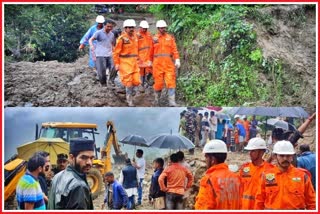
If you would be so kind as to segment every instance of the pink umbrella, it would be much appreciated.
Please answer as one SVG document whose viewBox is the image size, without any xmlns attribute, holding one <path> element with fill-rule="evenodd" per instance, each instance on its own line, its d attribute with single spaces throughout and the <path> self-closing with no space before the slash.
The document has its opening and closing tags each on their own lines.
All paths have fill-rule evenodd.
<svg viewBox="0 0 320 214">
<path fill-rule="evenodd" d="M 221 111 L 223 108 L 222 107 L 214 106 L 207 106 L 206 108 L 209 110 L 217 111 Z"/>
</svg>

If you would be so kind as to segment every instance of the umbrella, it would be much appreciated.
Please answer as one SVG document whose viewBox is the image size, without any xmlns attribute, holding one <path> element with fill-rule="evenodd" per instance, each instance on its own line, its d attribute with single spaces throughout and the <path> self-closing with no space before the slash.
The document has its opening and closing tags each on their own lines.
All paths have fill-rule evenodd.
<svg viewBox="0 0 320 214">
<path fill-rule="evenodd" d="M 285 130 L 290 130 L 292 131 L 296 130 L 295 126 L 290 123 L 289 123 L 285 121 L 273 118 L 267 120 L 267 124 L 277 127 L 277 128 L 281 128 Z"/>
<path fill-rule="evenodd" d="M 217 111 L 221 111 L 223 108 L 222 107 L 214 106 L 207 106 L 206 108 L 209 110 Z"/>
<path fill-rule="evenodd" d="M 204 109 L 201 107 L 187 107 L 187 109 L 192 110 L 196 110 L 199 111 Z"/>
<path fill-rule="evenodd" d="M 165 149 L 187 149 L 191 149 L 195 147 L 193 143 L 187 138 L 181 135 L 177 134 L 161 134 L 154 136 L 150 139 L 149 144 L 150 147 L 155 147 Z"/>
<path fill-rule="evenodd" d="M 69 144 L 60 138 L 40 138 L 36 140 L 36 141 L 24 144 L 18 147 L 17 148 L 18 153 L 18 157 L 22 159 L 27 160 L 36 152 L 41 151 L 45 151 L 49 153 L 49 157 L 51 164 L 55 164 L 57 160 L 57 155 L 61 153 L 69 154 Z"/>
<path fill-rule="evenodd" d="M 230 120 L 230 116 L 224 113 L 215 113 L 215 115 L 218 119 L 225 120 Z"/>
<path fill-rule="evenodd" d="M 135 146 L 134 147 L 134 153 L 135 155 L 136 147 L 136 146 L 147 147 L 148 147 L 148 144 L 145 138 L 139 135 L 136 135 L 132 134 L 134 135 L 129 135 L 125 137 L 122 140 L 118 141 L 124 144 L 131 145 Z"/>
<path fill-rule="evenodd" d="M 277 116 L 287 117 L 306 118 L 309 116 L 308 114 L 303 108 L 299 107 L 234 107 L 228 112 L 232 115 L 238 114 L 241 115 L 251 115 L 266 116 L 279 117 Z"/>
</svg>

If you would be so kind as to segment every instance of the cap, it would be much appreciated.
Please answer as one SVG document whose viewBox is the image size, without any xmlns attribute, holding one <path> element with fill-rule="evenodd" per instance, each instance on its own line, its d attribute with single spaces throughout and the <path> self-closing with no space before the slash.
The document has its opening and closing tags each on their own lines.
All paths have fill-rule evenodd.
<svg viewBox="0 0 320 214">
<path fill-rule="evenodd" d="M 67 160 L 68 159 L 68 155 L 63 153 L 61 153 L 57 155 L 57 160 Z"/>
<path fill-rule="evenodd" d="M 95 141 L 84 138 L 74 138 L 70 140 L 70 154 L 77 154 L 82 151 L 94 151 L 94 142 Z"/>
</svg>

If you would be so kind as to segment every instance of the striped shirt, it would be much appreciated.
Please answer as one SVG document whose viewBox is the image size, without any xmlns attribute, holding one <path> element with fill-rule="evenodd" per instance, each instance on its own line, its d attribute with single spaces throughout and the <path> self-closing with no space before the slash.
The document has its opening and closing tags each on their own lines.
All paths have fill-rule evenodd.
<svg viewBox="0 0 320 214">
<path fill-rule="evenodd" d="M 24 210 L 25 208 L 25 203 L 34 203 L 34 210 L 46 210 L 45 205 L 43 193 L 40 186 L 38 179 L 31 175 L 29 171 L 27 171 L 25 175 L 20 179 L 16 188 L 16 194 L 18 205 L 18 209 Z"/>
</svg>

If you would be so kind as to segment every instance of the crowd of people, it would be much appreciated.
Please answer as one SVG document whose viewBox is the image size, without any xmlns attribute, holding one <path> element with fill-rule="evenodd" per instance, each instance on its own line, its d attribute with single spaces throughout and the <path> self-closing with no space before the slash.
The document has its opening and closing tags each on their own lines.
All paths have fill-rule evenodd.
<svg viewBox="0 0 320 214">
<path fill-rule="evenodd" d="M 233 123 L 229 117 L 217 118 L 215 111 L 206 111 L 203 113 L 199 113 L 197 108 L 189 107 L 180 113 L 179 134 L 186 137 L 197 147 L 203 147 L 209 140 L 218 139 L 223 141 L 226 143 L 228 152 L 244 152 L 244 148 L 250 140 L 255 137 L 262 137 L 261 129 L 258 125 L 258 122 L 255 115 L 251 116 L 250 120 L 246 115 L 241 116 L 236 114 L 233 121 Z M 308 126 L 314 119 L 316 114 L 315 113 L 296 130 L 286 130 L 277 127 L 273 129 L 270 137 L 267 141 L 267 145 L 271 150 L 274 143 L 279 140 L 290 140 L 295 147 L 298 141 Z M 189 153 L 193 153 L 192 149 Z"/>
<path fill-rule="evenodd" d="M 228 149 L 227 142 L 217 138 L 219 128 L 208 132 L 207 136 L 211 138 L 204 142 L 202 150 L 207 168 L 199 183 L 199 190 L 195 199 L 194 209 L 198 210 L 207 209 L 234 210 L 242 209 L 247 210 L 260 209 L 297 209 L 301 210 L 308 209 L 314 210 L 316 206 L 316 156 L 311 152 L 308 144 L 299 145 L 300 152 L 296 153 L 297 142 L 309 125 L 315 118 L 316 114 L 312 114 L 297 130 L 289 133 L 276 127 L 272 133 L 272 151 L 270 151 L 265 140 L 260 137 L 249 137 L 248 143 L 244 145 L 243 149 L 252 161 L 243 164 L 236 170 L 229 167 L 225 162 L 228 155 L 232 155 Z M 27 170 L 24 176 L 20 179 L 16 188 L 16 196 L 18 204 L 18 209 L 36 209 L 41 210 L 48 209 L 52 210 L 63 209 L 73 210 L 78 209 L 94 209 L 91 191 L 85 176 L 92 167 L 94 158 L 94 141 L 83 138 L 75 138 L 70 141 L 69 155 L 60 153 L 57 157 L 56 168 L 51 171 L 49 153 L 41 151 L 37 152 L 28 160 Z M 185 161 L 184 153 L 179 151 L 170 155 L 168 163 L 161 157 L 155 158 L 153 162 L 154 172 L 150 180 L 150 187 L 148 197 L 150 202 L 156 210 L 164 209 L 173 210 L 186 208 L 186 193 L 195 181 L 191 168 Z M 120 175 L 115 175 L 112 171 L 105 173 L 105 197 L 101 208 L 114 210 L 125 209 L 133 209 L 143 204 L 143 186 L 146 169 L 146 163 L 143 150 L 139 149 L 136 152 L 136 158 L 126 160 L 125 165 L 121 170 Z M 189 108 L 185 113 L 186 118 L 185 125 L 186 133 L 201 133 L 202 130 L 198 130 L 189 123 L 188 118 L 192 117 L 197 118 L 196 110 Z M 194 142 L 203 140 L 187 134 Z M 211 113 L 210 122 L 215 115 Z M 203 126 L 204 121 L 199 119 Z M 271 153 L 270 157 L 265 155 Z M 206 118 L 210 114 L 205 114 Z M 119 176 L 119 180 L 114 179 Z"/>
<path fill-rule="evenodd" d="M 249 121 L 245 115 L 241 119 L 239 115 L 234 115 L 234 123 L 231 123 L 230 119 L 224 118 L 226 119 L 217 118 L 214 111 L 199 113 L 196 108 L 189 108 L 180 113 L 180 118 L 179 133 L 192 141 L 196 147 L 202 147 L 209 141 L 214 139 L 218 139 L 223 140 L 226 144 L 229 152 L 233 151 L 237 152 L 244 151 L 244 147 L 248 142 L 252 138 L 259 136 L 258 129 L 258 122 L 254 115 L 250 121 Z"/>
<path fill-rule="evenodd" d="M 232 171 L 225 162 L 229 153 L 225 142 L 217 139 L 211 140 L 205 144 L 202 150 L 205 160 L 207 170 L 199 182 L 199 190 L 195 199 L 194 210 L 208 210 L 213 209 L 224 210 L 287 209 L 312 210 L 316 208 L 315 184 L 315 158 L 312 154 L 308 145 L 300 145 L 302 154 L 298 159 L 298 166 L 305 168 L 297 168 L 292 163 L 296 153 L 293 144 L 287 140 L 281 140 L 274 143 L 273 153 L 275 157 L 275 165 L 263 159 L 264 154 L 267 149 L 266 141 L 261 138 L 253 137 L 244 148 L 248 153 L 251 161 L 243 164 L 237 172 Z M 91 191 L 86 179 L 86 175 L 91 168 L 94 157 L 94 141 L 83 138 L 70 140 L 70 153 L 67 161 L 66 154 L 58 154 L 57 166 L 53 178 L 48 182 L 47 176 L 50 162 L 48 152 L 37 152 L 28 160 L 27 173 L 19 180 L 16 190 L 18 209 L 27 210 L 56 210 L 65 209 L 70 210 L 81 209 L 90 210 L 94 209 Z M 181 150 L 176 153 L 171 154 L 167 163 L 160 157 L 154 159 L 153 164 L 154 171 L 151 178 L 148 198 L 154 210 L 181 210 L 186 209 L 186 193 L 194 183 L 194 176 L 189 165 L 185 161 L 184 154 Z M 125 209 L 134 209 L 142 204 L 143 184 L 146 162 L 143 156 L 143 150 L 138 149 L 134 160 L 126 159 L 125 166 L 121 169 L 119 180 L 115 180 L 115 175 L 112 171 L 105 173 L 105 197 L 100 209 L 118 210 Z"/>
<path fill-rule="evenodd" d="M 149 86 L 151 77 L 155 80 L 153 85 L 155 101 L 153 105 L 160 106 L 159 100 L 162 91 L 165 86 L 168 91 L 168 100 L 170 106 L 176 106 L 175 97 L 176 91 L 176 70 L 180 68 L 180 64 L 179 54 L 174 36 L 167 32 L 167 23 L 163 20 L 157 20 L 156 25 L 158 31 L 154 36 L 148 31 L 149 27 L 149 23 L 145 20 L 141 21 L 138 30 L 136 28 L 136 22 L 132 19 L 128 19 L 123 22 L 123 31 L 113 30 L 115 22 L 111 20 L 107 20 L 100 14 L 96 19 L 96 23 L 89 29 L 83 37 L 80 42 L 79 50 L 83 50 L 86 44 L 90 46 L 89 53 L 89 66 L 95 69 L 101 85 L 105 87 L 109 81 L 111 85 L 115 86 L 114 82 L 117 75 L 119 75 L 121 87 L 116 91 L 121 93 L 121 88 L 125 87 L 126 99 L 129 106 L 134 106 L 134 95 L 138 92 L 144 93 L 145 88 Z M 107 70 L 110 76 L 108 79 Z"/>
</svg>

